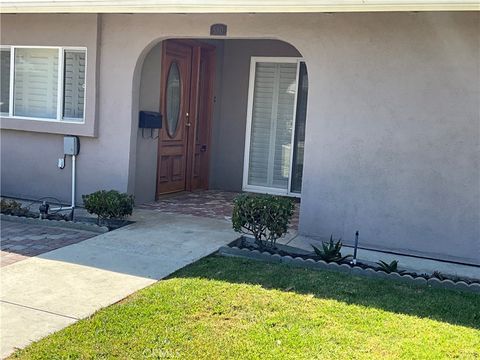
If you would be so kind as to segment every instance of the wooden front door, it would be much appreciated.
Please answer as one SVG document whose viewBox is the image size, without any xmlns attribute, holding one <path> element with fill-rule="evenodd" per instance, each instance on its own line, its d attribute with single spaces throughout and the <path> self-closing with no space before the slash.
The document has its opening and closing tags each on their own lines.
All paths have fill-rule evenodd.
<svg viewBox="0 0 480 360">
<path fill-rule="evenodd" d="M 163 126 L 159 134 L 157 182 L 156 196 L 163 194 L 187 190 L 208 189 L 208 164 L 210 129 L 213 101 L 213 74 L 212 70 L 214 49 L 210 46 L 192 41 L 168 40 L 164 42 L 162 60 L 161 106 L 160 111 L 163 115 Z"/>
<path fill-rule="evenodd" d="M 164 41 L 163 53 L 161 97 L 161 112 L 163 116 L 163 126 L 159 134 L 159 143 L 157 195 L 185 190 L 186 182 L 186 173 L 189 119 L 191 70 L 192 51 L 191 47 L 178 42 Z"/>
</svg>

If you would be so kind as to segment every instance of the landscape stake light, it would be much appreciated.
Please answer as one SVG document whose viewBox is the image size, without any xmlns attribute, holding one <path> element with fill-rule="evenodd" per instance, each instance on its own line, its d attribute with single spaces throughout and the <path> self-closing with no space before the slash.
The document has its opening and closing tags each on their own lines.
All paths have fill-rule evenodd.
<svg viewBox="0 0 480 360">
<path fill-rule="evenodd" d="M 355 234 L 355 238 L 354 251 L 352 262 L 353 265 L 356 265 L 357 261 L 357 253 L 358 243 L 359 231 L 357 230 Z"/>
</svg>

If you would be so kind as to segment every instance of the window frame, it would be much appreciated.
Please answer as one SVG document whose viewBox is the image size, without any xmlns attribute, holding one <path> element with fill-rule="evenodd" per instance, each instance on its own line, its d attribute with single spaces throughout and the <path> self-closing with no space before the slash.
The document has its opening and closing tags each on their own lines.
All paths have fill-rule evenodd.
<svg viewBox="0 0 480 360">
<path fill-rule="evenodd" d="M 244 160 L 243 175 L 242 190 L 245 191 L 260 193 L 268 193 L 274 195 L 280 195 L 301 198 L 301 193 L 291 191 L 291 184 L 293 168 L 293 153 L 294 149 L 295 129 L 297 113 L 298 87 L 300 63 L 306 61 L 301 57 L 262 57 L 252 56 L 250 62 L 250 72 L 248 94 L 247 116 L 245 141 L 244 150 Z M 285 190 L 277 188 L 252 185 L 248 184 L 249 172 L 250 153 L 251 141 L 251 134 L 253 115 L 253 105 L 255 85 L 256 64 L 260 62 L 283 63 L 297 63 L 296 74 L 296 85 L 297 87 L 294 100 L 292 129 L 290 154 L 289 175 L 287 189 Z"/>
<path fill-rule="evenodd" d="M 2 118 L 10 119 L 29 120 L 45 122 L 76 124 L 80 125 L 85 124 L 87 83 L 88 60 L 87 49 L 86 47 L 73 46 L 41 46 L 19 45 L 1 45 L 0 50 L 6 49 L 10 50 L 10 68 L 9 91 L 9 112 L 0 113 Z M 15 51 L 20 48 L 27 49 L 53 49 L 58 51 L 58 63 L 59 61 L 57 79 L 58 83 L 57 88 L 57 105 L 56 118 L 44 118 L 29 116 L 22 116 L 14 115 L 14 97 L 15 75 Z M 64 108 L 64 89 L 65 77 L 64 73 L 65 67 L 65 51 L 70 51 L 85 52 L 85 68 L 84 91 L 83 118 L 69 118 L 63 116 Z"/>
</svg>

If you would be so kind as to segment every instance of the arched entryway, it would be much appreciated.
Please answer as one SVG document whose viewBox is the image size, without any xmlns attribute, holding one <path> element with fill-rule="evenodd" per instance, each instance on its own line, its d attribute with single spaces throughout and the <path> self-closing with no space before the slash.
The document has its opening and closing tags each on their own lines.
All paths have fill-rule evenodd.
<svg viewBox="0 0 480 360">
<path fill-rule="evenodd" d="M 232 191 L 255 191 L 294 196 L 298 196 L 301 190 L 308 81 L 305 62 L 298 50 L 289 44 L 279 40 L 235 39 L 169 39 L 158 43 L 146 55 L 141 74 L 139 97 L 139 110 L 161 112 L 163 119 L 163 128 L 151 138 L 139 132 L 137 139 L 135 195 L 139 201 L 148 201 L 165 193 L 176 191 L 193 191 L 197 189 L 214 189 Z"/>
</svg>

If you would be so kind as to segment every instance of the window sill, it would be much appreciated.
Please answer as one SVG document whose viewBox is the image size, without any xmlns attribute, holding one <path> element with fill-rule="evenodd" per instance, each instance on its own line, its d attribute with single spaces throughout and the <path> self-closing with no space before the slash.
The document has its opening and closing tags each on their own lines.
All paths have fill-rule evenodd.
<svg viewBox="0 0 480 360">
<path fill-rule="evenodd" d="M 36 132 L 58 134 L 65 134 L 92 137 L 96 137 L 96 130 L 94 125 L 94 121 L 85 120 L 82 122 L 67 120 L 57 121 L 59 120 L 37 118 L 19 117 L 11 117 L 2 115 L 0 118 L 0 129 Z"/>
<path fill-rule="evenodd" d="M 46 118 L 31 117 L 25 116 L 10 116 L 2 114 L 1 117 L 3 119 L 12 119 L 17 121 L 21 121 L 26 120 L 32 121 L 49 122 L 58 124 L 61 123 L 78 124 L 80 125 L 85 124 L 85 120 L 83 119 L 80 121 L 75 120 L 72 118 L 63 119 L 61 120 Z"/>
<path fill-rule="evenodd" d="M 242 190 L 246 192 L 258 193 L 263 194 L 267 194 L 279 196 L 283 196 L 295 198 L 301 198 L 301 193 L 293 192 L 289 192 L 289 191 L 276 188 L 272 188 L 260 186 L 250 185 L 246 184 L 248 185 L 243 185 Z"/>
</svg>

